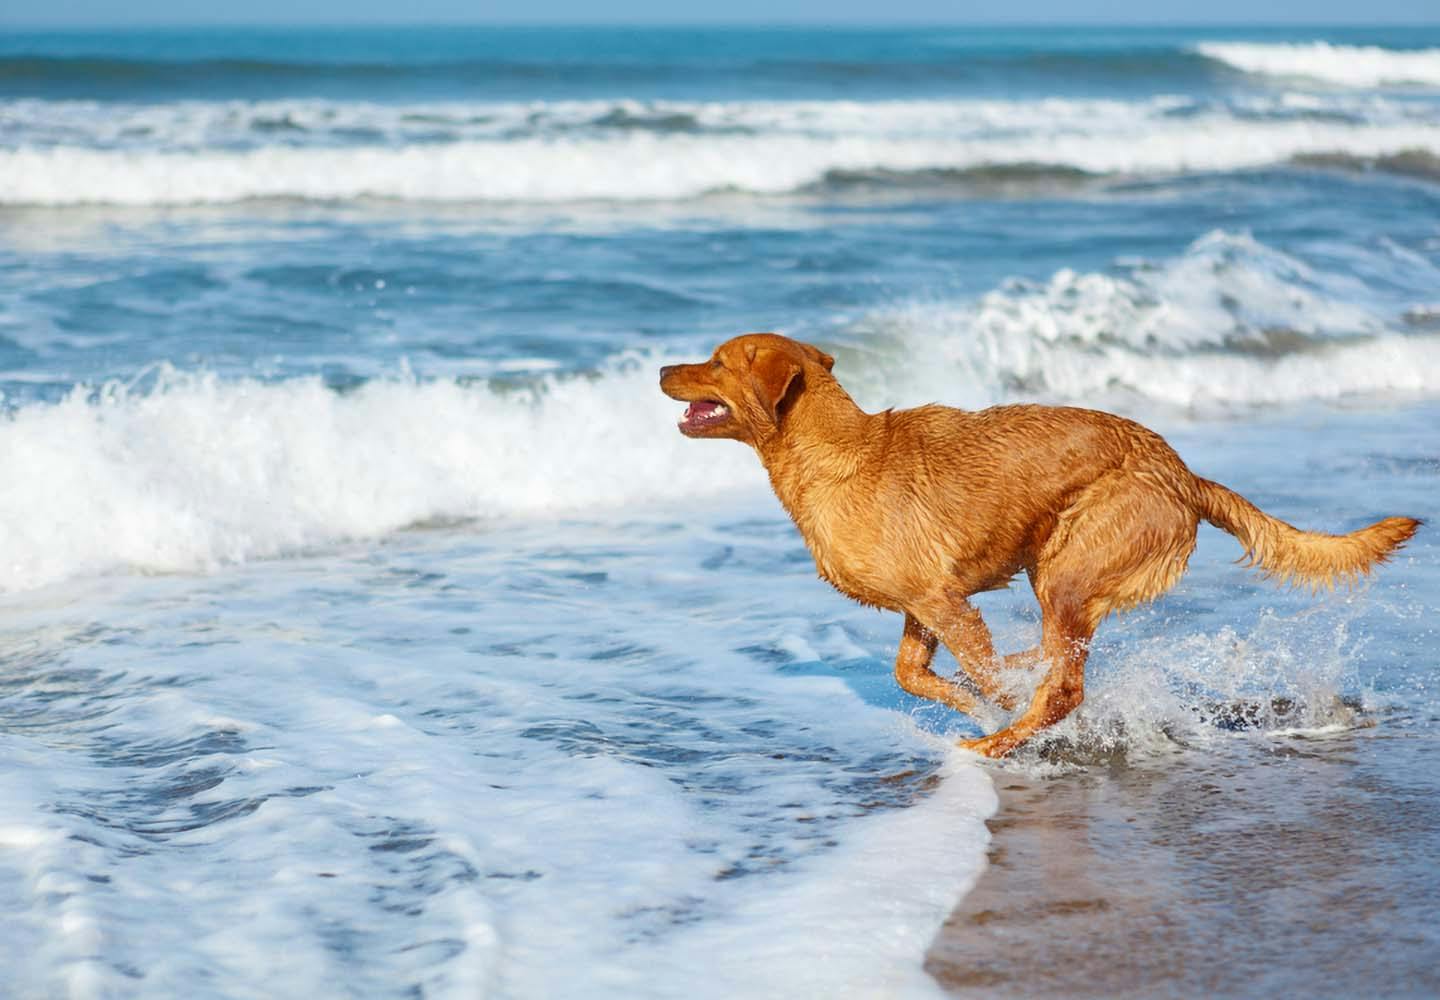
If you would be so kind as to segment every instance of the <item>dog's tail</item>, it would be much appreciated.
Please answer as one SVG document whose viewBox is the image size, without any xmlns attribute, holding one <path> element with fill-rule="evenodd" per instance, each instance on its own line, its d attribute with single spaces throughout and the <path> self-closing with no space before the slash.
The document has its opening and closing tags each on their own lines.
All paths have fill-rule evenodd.
<svg viewBox="0 0 1440 1000">
<path fill-rule="evenodd" d="M 1196 477 L 1198 501 L 1196 510 L 1200 517 L 1236 537 L 1246 549 L 1247 564 L 1258 568 L 1265 575 L 1293 585 L 1330 590 L 1337 584 L 1352 584 L 1388 558 L 1414 535 L 1423 522 L 1411 517 L 1389 517 L 1343 536 L 1301 530 L 1264 512 L 1237 493 L 1220 484 Z"/>
</svg>

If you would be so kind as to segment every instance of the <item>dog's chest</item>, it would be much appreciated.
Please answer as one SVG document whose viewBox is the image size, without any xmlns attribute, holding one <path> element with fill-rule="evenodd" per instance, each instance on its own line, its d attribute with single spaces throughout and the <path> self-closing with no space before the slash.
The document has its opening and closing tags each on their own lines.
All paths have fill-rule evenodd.
<svg viewBox="0 0 1440 1000">
<path fill-rule="evenodd" d="M 894 551 L 894 538 L 862 498 L 840 494 L 809 498 L 817 501 L 792 512 L 821 577 L 851 597 L 868 604 L 884 607 L 898 607 L 903 597 L 896 571 L 901 562 Z"/>
</svg>

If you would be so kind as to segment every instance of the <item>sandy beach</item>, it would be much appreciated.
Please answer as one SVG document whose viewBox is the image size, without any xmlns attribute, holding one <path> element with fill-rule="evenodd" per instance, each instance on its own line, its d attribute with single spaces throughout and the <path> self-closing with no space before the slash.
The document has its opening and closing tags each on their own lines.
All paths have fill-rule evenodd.
<svg viewBox="0 0 1440 1000">
<path fill-rule="evenodd" d="M 1440 991 L 1440 972 L 1433 960 L 1440 937 L 1440 878 L 1433 861 L 1440 853 L 1440 741 L 1433 732 L 1390 717 L 1383 726 L 1312 737 L 1258 737 L 1235 740 L 1223 753 L 1178 749 L 1168 758 L 1093 764 L 1081 772 L 1041 778 L 1016 765 L 992 769 L 1001 804 L 991 823 L 989 867 L 947 922 L 929 954 L 927 968 L 954 997 L 1436 996 Z"/>
</svg>

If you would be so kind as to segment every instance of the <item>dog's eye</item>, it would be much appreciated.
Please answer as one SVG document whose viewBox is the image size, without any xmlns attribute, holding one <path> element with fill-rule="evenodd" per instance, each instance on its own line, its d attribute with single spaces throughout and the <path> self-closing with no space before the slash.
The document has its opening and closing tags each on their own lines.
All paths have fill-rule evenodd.
<svg viewBox="0 0 1440 1000">
<path fill-rule="evenodd" d="M 718 359 L 712 359 L 710 362 L 710 366 L 712 370 L 715 370 L 723 368 L 722 362 Z"/>
</svg>

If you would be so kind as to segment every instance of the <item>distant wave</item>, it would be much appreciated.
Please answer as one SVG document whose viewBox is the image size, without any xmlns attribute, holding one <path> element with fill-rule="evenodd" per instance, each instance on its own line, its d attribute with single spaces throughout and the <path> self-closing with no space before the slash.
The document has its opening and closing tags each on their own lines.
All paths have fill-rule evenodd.
<svg viewBox="0 0 1440 1000">
<path fill-rule="evenodd" d="M 308 61 L 255 58 L 143 59 L 97 56 L 13 56 L 0 59 L 0 85 L 12 91 L 33 92 L 41 88 L 76 88 L 100 95 L 108 88 L 178 88 L 197 85 L 213 88 L 231 85 L 244 87 L 338 83 L 411 83 L 432 80 L 460 83 L 521 82 L 548 79 L 561 72 L 580 82 L 636 82 L 664 76 L 675 71 L 674 67 L 647 65 L 643 63 L 509 61 L 501 59 L 479 59 L 467 61 L 374 62 L 326 60 Z"/>
<path fill-rule="evenodd" d="M 24 405 L 0 420 L 7 486 L 0 493 L 0 591 L 26 589 L 77 576 L 122 570 L 189 571 L 383 534 L 409 525 L 454 519 L 531 517 L 703 500 L 731 490 L 763 490 L 763 474 L 744 448 L 696 448 L 673 428 L 681 408 L 654 388 L 659 357 L 627 355 L 589 376 L 546 377 L 524 392 L 453 380 L 378 379 L 338 392 L 316 377 L 270 382 L 159 370 L 139 382 L 78 389 L 62 402 Z M 827 331 L 846 385 L 870 408 L 937 401 L 972 407 L 1016 399 L 1051 399 L 1122 408 L 1145 404 L 1199 410 L 1281 405 L 1358 396 L 1440 396 L 1440 335 L 1421 306 L 1401 317 L 1353 299 L 1353 282 L 1314 269 L 1243 234 L 1215 231 L 1172 260 L 1134 263 L 1107 273 L 1058 272 L 1044 282 L 1013 280 L 973 300 L 910 304 L 871 313 L 846 329 Z"/>
<path fill-rule="evenodd" d="M 1201 42 L 1194 49 L 1206 57 L 1248 73 L 1277 77 L 1302 78 L 1349 87 L 1367 88 L 1388 85 L 1420 85 L 1440 87 L 1440 49 L 1400 50 L 1368 46 L 1345 46 L 1316 41 L 1300 43 Z"/>
<path fill-rule="evenodd" d="M 576 140 L 644 135 L 662 138 L 676 136 L 935 141 L 999 144 L 1003 141 L 1092 136 L 1127 139 L 1156 129 L 1173 132 L 1184 126 L 1216 131 L 1230 125 L 1343 124 L 1360 128 L 1440 124 L 1432 106 L 1369 96 L 1287 94 L 1223 99 L 1162 96 L 1133 101 L 1088 99 L 849 101 L 649 101 L 627 100 L 390 103 L 312 99 L 138 103 L 28 99 L 0 100 L 0 150 L 65 148 L 159 152 L 244 151 L 269 147 L 435 146 L 469 141 Z"/>
<path fill-rule="evenodd" d="M 172 79 L 177 77 L 200 78 L 217 73 L 234 73 L 267 76 L 304 73 L 345 71 L 361 73 L 402 71 L 404 67 L 356 64 L 309 64 L 293 62 L 235 58 L 196 60 L 153 60 L 92 56 L 12 56 L 0 59 L 0 81 L 11 82 L 82 79 L 99 82 L 136 80 L 150 78 Z"/>
<path fill-rule="evenodd" d="M 856 116 L 820 104 L 796 104 L 609 101 L 568 101 L 515 103 L 441 102 L 399 104 L 311 99 L 244 101 L 186 101 L 155 103 L 110 103 L 93 101 L 19 99 L 0 102 L 0 147 L 39 149 L 60 146 L 109 150 L 128 149 L 147 152 L 220 150 L 233 152 L 268 147 L 331 147 L 431 145 L 478 140 L 507 141 L 528 138 L 620 136 L 632 133 L 729 135 L 799 127 L 801 120 L 839 132 L 853 127 Z M 896 104 L 896 113 L 904 116 L 906 105 Z"/>
<path fill-rule="evenodd" d="M 911 170 L 873 169 L 838 169 L 827 171 L 821 180 L 802 189 L 815 192 L 857 192 L 899 190 L 958 190 L 983 195 L 1040 192 L 1071 188 L 1098 180 L 1098 175 L 1075 167 L 1037 163 L 1018 162 L 980 165 L 960 168 L 923 168 Z"/>
<path fill-rule="evenodd" d="M 1326 153 L 1302 154 L 1292 159 L 1296 165 L 1327 168 L 1359 173 L 1376 172 L 1420 179 L 1440 183 L 1440 156 L 1424 149 L 1414 149 L 1370 157 L 1341 153 Z"/>
<path fill-rule="evenodd" d="M 1157 265 L 1141 261 L 1116 273 L 1057 272 L 1046 282 L 1012 281 L 972 302 L 911 304 L 869 315 L 851 332 L 881 354 L 880 371 L 891 370 L 884 357 L 922 352 L 935 360 L 928 378 L 898 367 L 878 387 L 879 397 L 920 402 L 963 395 L 974 405 L 1037 397 L 1072 401 L 1127 400 L 1200 410 L 1279 405 L 1371 395 L 1440 395 L 1440 339 L 1420 315 L 1385 316 L 1377 306 L 1354 301 L 1354 282 L 1315 270 L 1245 234 L 1216 231 L 1200 238 L 1179 257 Z"/>
<path fill-rule="evenodd" d="M 1088 175 L 1154 175 L 1279 165 L 1303 157 L 1340 156 L 1380 164 L 1402 154 L 1440 155 L 1440 118 L 1404 102 L 1327 100 L 1288 97 L 1223 106 L 1168 97 L 1133 102 L 1095 100 L 850 102 L 577 102 L 392 106 L 336 102 L 200 102 L 115 108 L 86 102 L 11 101 L 0 132 L 0 204 L 59 205 L 98 204 L 159 205 L 274 199 L 525 202 L 678 200 L 725 192 L 774 195 L 832 187 L 1073 180 Z"/>
<path fill-rule="evenodd" d="M 1097 48 L 1044 51 L 981 46 L 960 45 L 940 58 L 908 57 L 892 52 L 866 55 L 818 52 L 814 57 L 759 49 L 707 52 L 697 58 L 660 50 L 647 51 L 648 58 L 616 58 L 579 52 L 532 52 L 530 56 L 462 55 L 456 58 L 416 58 L 413 52 L 392 53 L 390 58 L 351 53 L 349 58 L 272 58 L 261 46 L 237 47 L 232 55 L 158 58 L 97 54 L 69 55 L 19 54 L 0 57 L 0 89 L 39 97 L 71 93 L 107 98 L 145 93 L 180 92 L 197 87 L 238 97 L 256 93 L 321 93 L 336 85 L 361 85 L 404 91 L 420 86 L 483 90 L 563 80 L 570 86 L 626 87 L 680 80 L 732 81 L 739 75 L 777 85 L 826 87 L 875 82 L 904 85 L 971 83 L 988 78 L 1113 81 L 1154 80 L 1174 84 L 1203 76 L 1205 58 L 1192 50 L 1162 46 L 1134 49 Z"/>
</svg>

